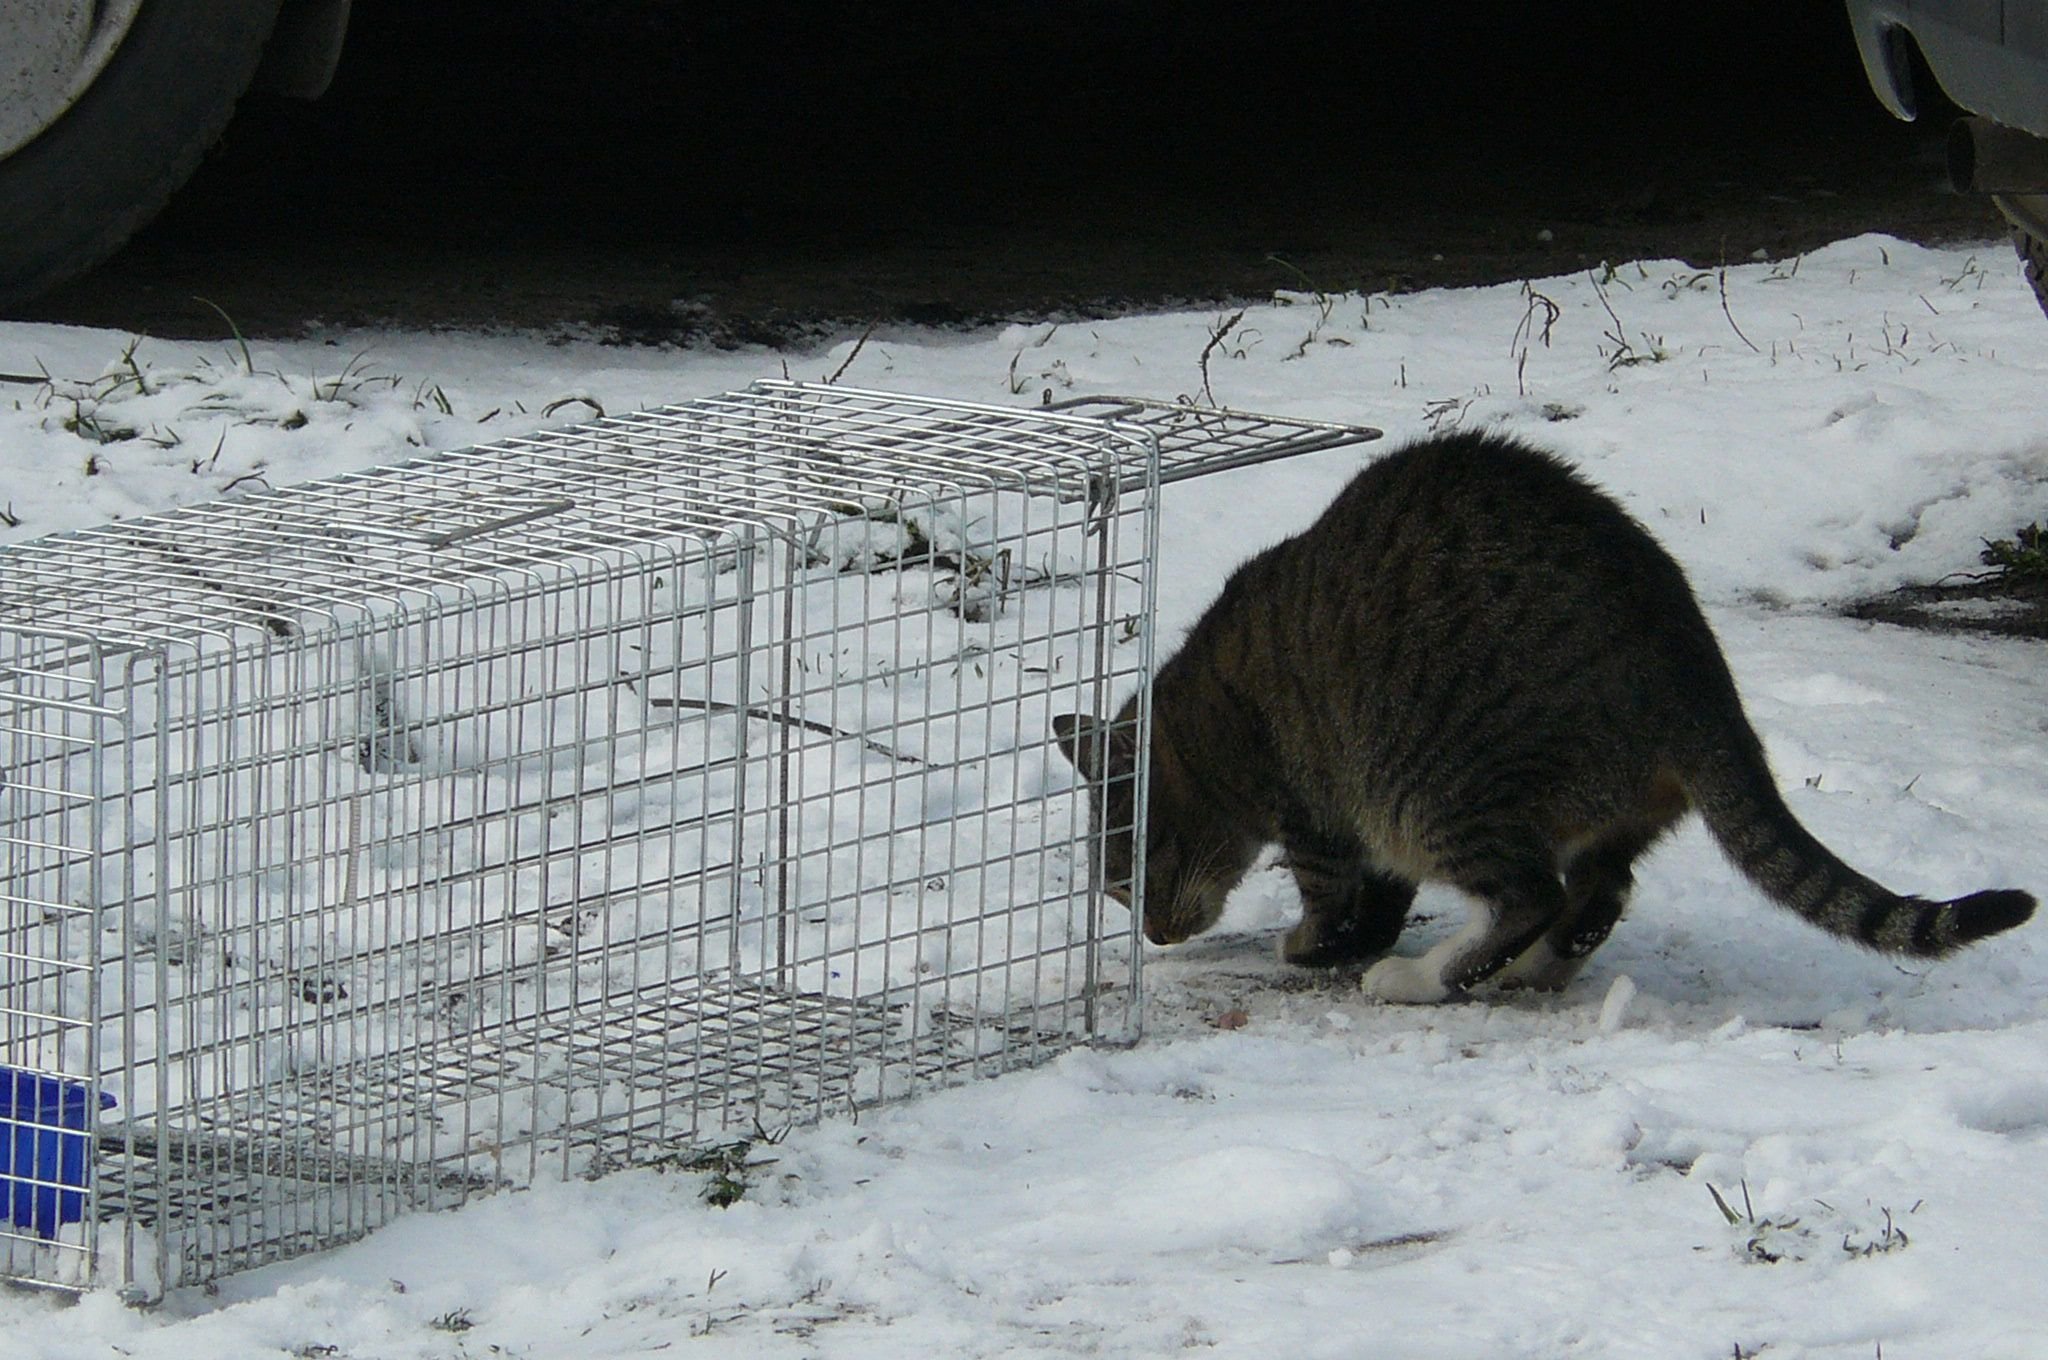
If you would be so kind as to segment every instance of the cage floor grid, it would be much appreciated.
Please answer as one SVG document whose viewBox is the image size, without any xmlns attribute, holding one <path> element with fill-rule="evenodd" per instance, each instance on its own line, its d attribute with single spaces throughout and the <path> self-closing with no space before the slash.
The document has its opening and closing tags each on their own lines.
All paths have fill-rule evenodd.
<svg viewBox="0 0 2048 1360">
<path fill-rule="evenodd" d="M 201 1132 L 163 1132 L 150 1123 L 102 1126 L 98 1215 L 103 1222 L 130 1216 L 144 1228 L 170 1220 L 217 1222 L 239 1218 L 256 1225 L 236 1250 L 242 1254 L 289 1238 L 296 1212 L 337 1195 L 364 1202 L 359 1212 L 373 1224 L 400 1209 L 444 1207 L 512 1180 L 493 1164 L 513 1161 L 506 1147 L 533 1137 L 502 1129 L 488 1146 L 423 1162 L 413 1157 L 348 1154 L 334 1148 L 386 1127 L 395 1087 L 419 1113 L 420 1125 L 449 1120 L 453 1111 L 534 1091 L 558 1098 L 609 1093 L 616 1110 L 599 1100 L 565 1128 L 566 1146 L 546 1151 L 581 1166 L 616 1165 L 689 1152 L 744 1132 L 808 1120 L 955 1077 L 1019 1066 L 1073 1045 L 1073 1034 L 1026 1023 L 734 983 L 690 978 L 590 1024 L 570 1013 L 445 1045 L 423 1066 L 394 1057 L 335 1071 L 298 1089 L 321 1118 L 300 1118 L 296 1110 L 223 1098 L 204 1109 Z M 754 1097 L 691 1107 L 695 1090 Z"/>
<path fill-rule="evenodd" d="M 481 1031 L 436 1036 L 409 1050 L 265 1085 L 253 1096 L 227 1095 L 200 1106 L 196 1123 L 208 1133 L 244 1133 L 266 1138 L 362 1141 L 349 1135 L 386 1128 L 395 1105 L 430 1121 L 467 1106 L 542 1090 L 632 1092 L 618 1097 L 641 1105 L 651 1095 L 670 1121 L 693 1105 L 676 1091 L 736 1092 L 770 1108 L 839 1107 L 867 1097 L 859 1078 L 923 1082 L 959 1069 L 1006 1068 L 1027 1060 L 1016 1053 L 1058 1051 L 1076 1040 L 1065 1028 L 1048 1028 L 1015 1019 L 783 990 L 763 985 L 696 977 L 638 994 L 630 1006 L 609 999 L 593 1016 L 571 1006 Z M 705 1103 L 696 1108 L 716 1113 L 731 1102 Z"/>
</svg>

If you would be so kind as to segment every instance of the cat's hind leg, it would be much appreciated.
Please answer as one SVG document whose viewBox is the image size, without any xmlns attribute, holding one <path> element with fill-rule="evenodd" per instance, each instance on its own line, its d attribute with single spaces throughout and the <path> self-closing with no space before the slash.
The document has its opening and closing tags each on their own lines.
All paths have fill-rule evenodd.
<svg viewBox="0 0 2048 1360">
<path fill-rule="evenodd" d="M 1539 942 L 1566 913 L 1568 903 L 1550 854 L 1540 836 L 1495 834 L 1448 858 L 1445 875 L 1471 898 L 1471 917 L 1464 928 L 1420 957 L 1391 956 L 1367 969 L 1360 986 L 1376 1000 L 1403 1003 L 1432 1003 L 1453 999 L 1472 986 L 1497 975 Z"/>
<path fill-rule="evenodd" d="M 1569 984 L 1583 967 L 1588 956 L 1606 940 L 1624 912 L 1634 884 L 1632 865 L 1661 831 L 1631 828 L 1611 834 L 1580 851 L 1568 861 L 1564 869 L 1565 913 L 1524 954 L 1496 977 L 1502 985 L 1557 991 Z"/>
</svg>

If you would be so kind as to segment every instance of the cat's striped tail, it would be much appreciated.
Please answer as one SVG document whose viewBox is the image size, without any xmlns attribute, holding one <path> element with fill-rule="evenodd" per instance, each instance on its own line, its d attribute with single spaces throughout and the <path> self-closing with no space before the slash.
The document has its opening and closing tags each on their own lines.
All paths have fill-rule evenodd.
<svg viewBox="0 0 2048 1360">
<path fill-rule="evenodd" d="M 1736 866 L 1768 897 L 1829 932 L 1886 953 L 1939 958 L 1975 941 L 2022 924 L 2033 915 L 2036 900 L 2026 892 L 2007 889 L 1980 891 L 1943 902 L 1896 894 L 1844 864 L 1799 823 L 1781 798 L 1754 735 L 1744 730 L 1745 741 L 1715 743 L 1715 749 L 1702 755 L 1681 779 L 1713 835 Z"/>
</svg>

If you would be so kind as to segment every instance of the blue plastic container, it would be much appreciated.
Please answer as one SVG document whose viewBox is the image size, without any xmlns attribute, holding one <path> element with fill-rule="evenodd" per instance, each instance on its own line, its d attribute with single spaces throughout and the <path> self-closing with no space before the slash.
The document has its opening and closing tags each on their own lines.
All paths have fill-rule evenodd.
<svg viewBox="0 0 2048 1360">
<path fill-rule="evenodd" d="M 60 1224 L 80 1221 L 84 1214 L 85 1190 L 90 1185 L 94 1115 L 92 1090 L 84 1084 L 0 1066 L 0 1219 L 51 1239 Z M 99 1093 L 98 1108 L 111 1108 L 116 1102 L 110 1093 Z"/>
</svg>

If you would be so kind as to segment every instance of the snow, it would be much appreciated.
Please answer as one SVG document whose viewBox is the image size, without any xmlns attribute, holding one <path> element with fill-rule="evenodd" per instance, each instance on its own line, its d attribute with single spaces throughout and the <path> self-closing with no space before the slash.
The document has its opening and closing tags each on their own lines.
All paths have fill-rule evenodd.
<svg viewBox="0 0 2048 1360">
<path fill-rule="evenodd" d="M 725 1210 L 703 1203 L 701 1174 L 644 1170 L 504 1195 L 132 1312 L 110 1296 L 0 1295 L 7 1356 L 605 1357 L 654 1351 L 756 1357 L 1046 1354 L 1433 1357 L 2039 1357 L 2047 1318 L 2048 1202 L 2037 1191 L 2048 1130 L 2048 955 L 2037 923 L 1930 967 L 1859 953 L 1759 900 L 1693 825 L 1644 860 L 1633 912 L 1566 993 L 1446 1007 L 1387 1007 L 1277 964 L 1272 939 L 1297 909 L 1281 874 L 1256 871 L 1211 935 L 1148 956 L 1145 1041 L 802 1130 L 758 1149 L 747 1196 Z M 1795 812 L 1857 866 L 1901 890 L 1944 896 L 1996 885 L 2048 890 L 2048 679 L 2035 643 L 1903 631 L 1837 617 L 1843 600 L 1975 569 L 1981 541 L 2048 516 L 2048 327 L 2000 246 L 1938 249 L 1864 236 L 1800 258 L 1704 272 L 1667 260 L 1499 287 L 1386 297 L 1288 295 L 1252 309 L 1200 360 L 1227 316 L 1207 312 L 868 339 L 841 382 L 1021 404 L 1090 392 L 1204 395 L 1239 408 L 1380 425 L 1394 442 L 1456 423 L 1510 429 L 1559 449 L 1625 502 L 1684 563 L 1709 610 Z M 277 485 L 580 418 L 735 388 L 761 376 L 824 377 L 853 351 L 673 353 L 499 336 L 352 333 L 251 347 L 181 344 L 49 326 L 1 325 L 0 373 L 50 376 L 0 389 L 0 534 L 10 541 L 218 496 L 257 476 Z M 1167 491 L 1159 587 L 1168 647 L 1243 555 L 1301 527 L 1381 444 L 1195 480 Z M 1406 952 L 1456 928 L 1456 899 L 1425 889 Z"/>
</svg>

